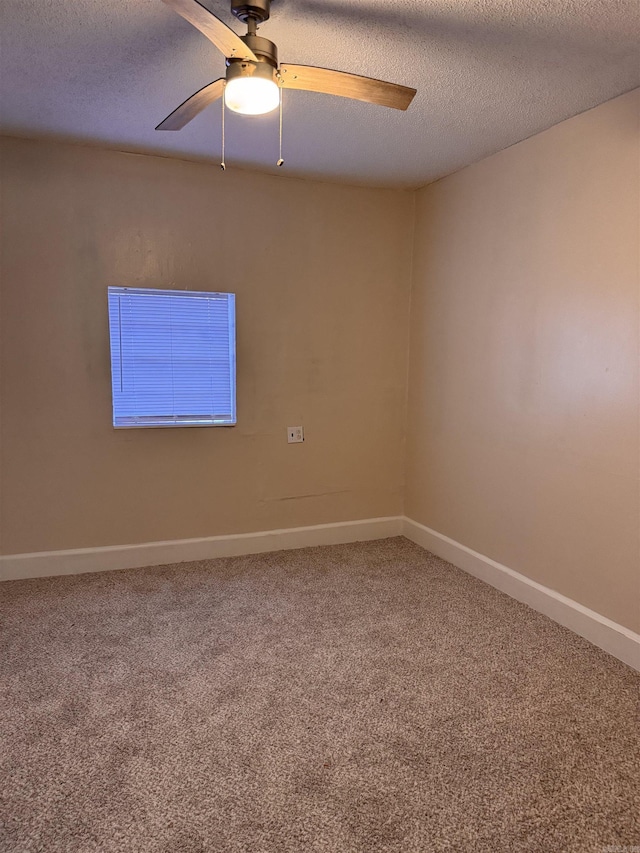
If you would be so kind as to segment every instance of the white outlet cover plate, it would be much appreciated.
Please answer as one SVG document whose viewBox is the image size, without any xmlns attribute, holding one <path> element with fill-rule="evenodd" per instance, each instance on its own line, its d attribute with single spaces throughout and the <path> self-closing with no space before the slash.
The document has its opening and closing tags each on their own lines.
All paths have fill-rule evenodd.
<svg viewBox="0 0 640 853">
<path fill-rule="evenodd" d="M 296 426 L 292 427 L 287 427 L 287 437 L 288 443 L 299 443 L 304 441 L 304 430 L 302 426 Z"/>
</svg>

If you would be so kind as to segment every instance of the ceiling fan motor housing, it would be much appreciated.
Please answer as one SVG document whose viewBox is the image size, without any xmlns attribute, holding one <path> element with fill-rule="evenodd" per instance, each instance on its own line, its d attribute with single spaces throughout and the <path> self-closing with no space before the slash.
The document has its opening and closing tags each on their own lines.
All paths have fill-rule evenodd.
<svg viewBox="0 0 640 853">
<path fill-rule="evenodd" d="M 235 17 L 246 23 L 251 20 L 262 23 L 269 19 L 270 15 L 270 0 L 251 0 L 248 2 L 235 2 L 232 0 L 231 5 L 231 10 Z"/>
<path fill-rule="evenodd" d="M 239 37 L 251 50 L 260 63 L 267 63 L 275 68 L 278 68 L 278 55 L 277 46 L 269 40 L 260 36 L 249 33 Z M 227 66 L 239 61 L 240 60 L 232 58 L 227 60 Z"/>
</svg>

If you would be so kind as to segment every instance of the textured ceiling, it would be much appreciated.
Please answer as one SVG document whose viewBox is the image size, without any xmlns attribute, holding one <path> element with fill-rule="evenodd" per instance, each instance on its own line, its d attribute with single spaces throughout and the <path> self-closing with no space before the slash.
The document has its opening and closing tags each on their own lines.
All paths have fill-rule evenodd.
<svg viewBox="0 0 640 853">
<path fill-rule="evenodd" d="M 334 97 L 298 91 L 285 92 L 284 147 L 285 173 L 384 186 L 421 186 L 640 84 L 640 3 L 636 0 L 284 0 L 273 0 L 272 17 L 259 31 L 278 44 L 281 61 L 323 66 L 381 78 L 418 88 L 418 94 L 406 113 Z M 159 0 L 1 0 L 1 132 L 93 141 L 129 150 L 141 150 L 220 160 L 220 105 L 214 104 L 179 133 L 155 133 L 154 126 L 195 90 L 224 74 L 224 59 L 208 40 Z M 227 163 L 277 171 L 277 114 L 255 118 L 227 113 Z M 210 9 L 241 34 L 245 31 L 222 0 L 202 0 Z"/>
</svg>

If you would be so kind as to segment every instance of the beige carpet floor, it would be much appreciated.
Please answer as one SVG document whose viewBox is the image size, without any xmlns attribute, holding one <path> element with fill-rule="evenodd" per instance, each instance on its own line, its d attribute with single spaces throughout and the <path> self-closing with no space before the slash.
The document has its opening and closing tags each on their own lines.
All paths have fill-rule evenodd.
<svg viewBox="0 0 640 853">
<path fill-rule="evenodd" d="M 2 583 L 1 736 L 2 853 L 129 853 L 189 853 L 408 852 L 444 851 L 562 853 L 624 849 L 640 844 L 639 734 L 637 724 L 638 677 L 633 671 L 566 630 L 403 539 L 395 539 L 128 571 Z"/>
</svg>

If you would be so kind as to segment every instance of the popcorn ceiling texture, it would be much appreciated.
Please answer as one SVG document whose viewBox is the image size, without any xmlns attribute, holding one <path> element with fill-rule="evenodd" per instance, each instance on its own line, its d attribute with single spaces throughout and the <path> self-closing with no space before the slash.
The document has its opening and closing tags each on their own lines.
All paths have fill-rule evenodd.
<svg viewBox="0 0 640 853">
<path fill-rule="evenodd" d="M 558 625 L 399 537 L 389 540 L 92 575 L 9 582 L 1 586 L 4 632 L 0 679 L 3 692 L 0 848 L 8 853 L 123 853 L 249 853 L 435 853 L 452 850 L 479 853 L 575 853 L 629 848 L 640 841 L 639 734 L 636 717 L 638 678 L 630 669 Z"/>
<path fill-rule="evenodd" d="M 428 183 L 639 85 L 640 4 L 635 0 L 344 0 L 274 0 L 271 19 L 260 29 L 262 35 L 278 43 L 281 60 L 345 70 L 416 87 L 419 93 L 407 113 L 312 93 L 285 92 L 285 174 L 378 185 L 413 187 Z M 224 74 L 224 61 L 213 45 L 159 0 L 100 0 L 4 0 L 1 13 L 2 131 L 20 135 L 51 135 L 132 149 L 216 160 L 220 153 L 220 107 L 214 104 L 180 133 L 155 133 L 154 126 L 195 90 Z M 277 171 L 277 114 L 253 118 L 228 115 L 226 163 Z M 239 33 L 245 32 L 222 0 L 205 0 L 209 8 Z"/>
</svg>

